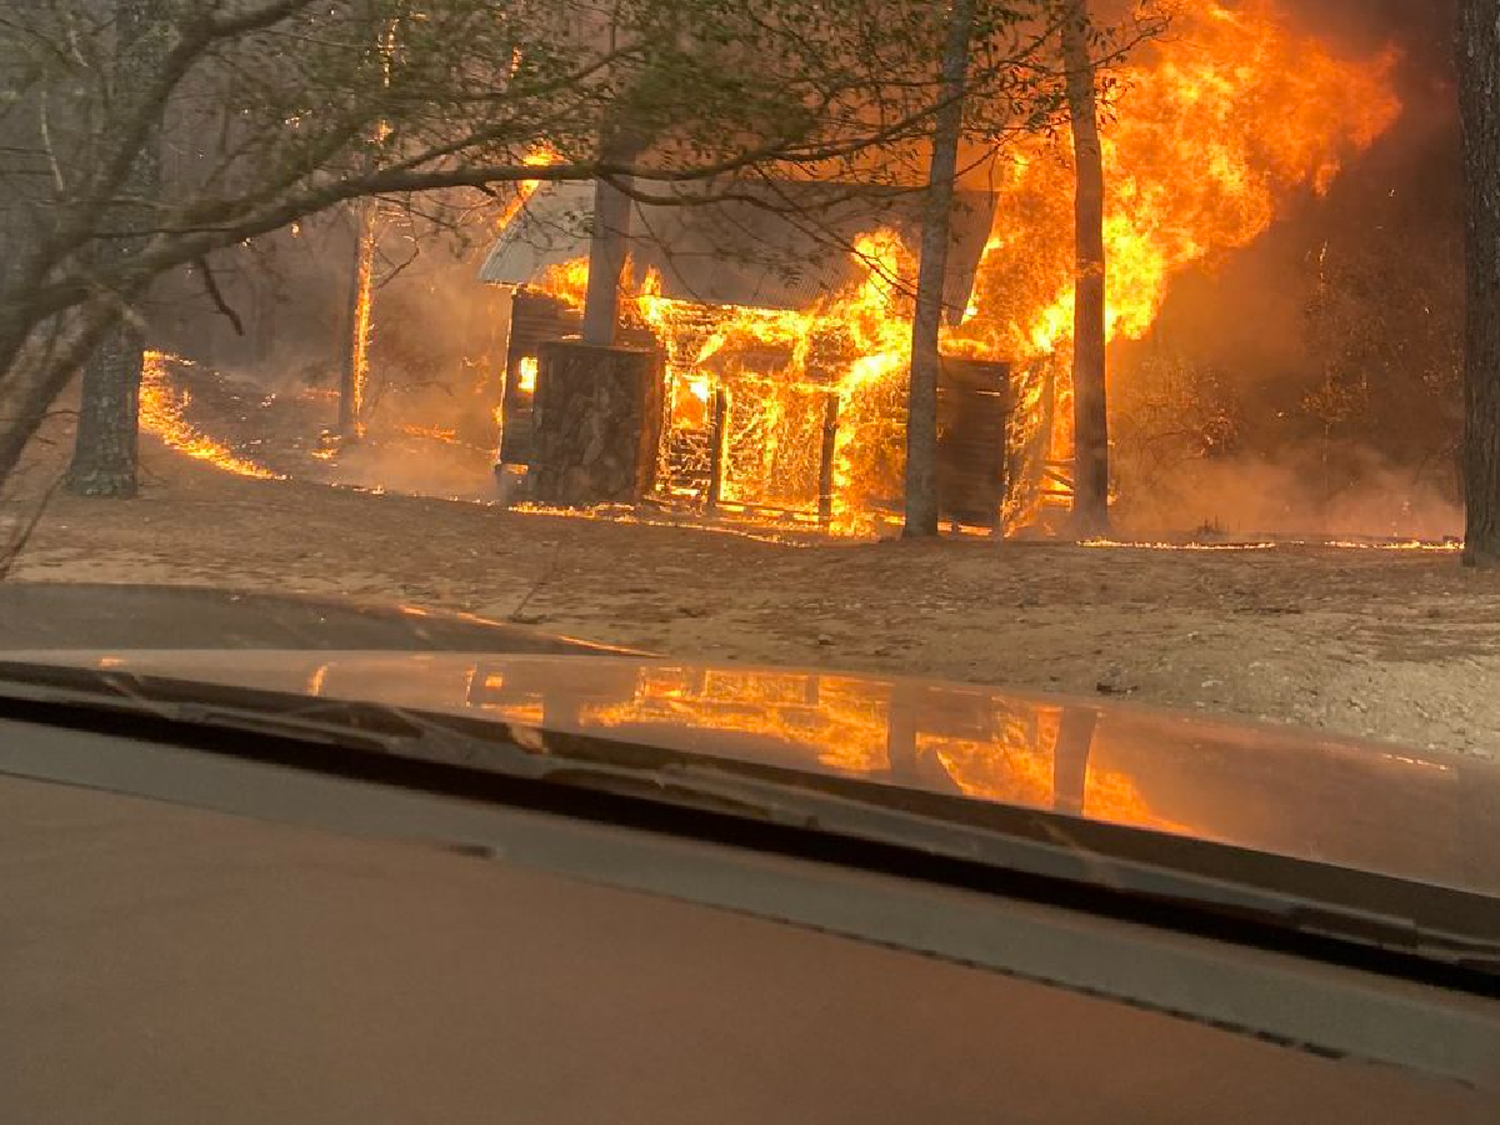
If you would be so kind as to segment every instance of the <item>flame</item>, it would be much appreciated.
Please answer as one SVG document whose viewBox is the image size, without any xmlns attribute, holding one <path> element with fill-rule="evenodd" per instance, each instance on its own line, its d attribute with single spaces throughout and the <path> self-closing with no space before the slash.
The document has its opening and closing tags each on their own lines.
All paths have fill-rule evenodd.
<svg viewBox="0 0 1500 1125">
<path fill-rule="evenodd" d="M 363 435 L 365 431 L 365 408 L 370 370 L 370 350 L 374 296 L 374 267 L 379 238 L 372 206 L 368 205 L 361 218 L 357 251 L 355 284 L 356 288 L 351 345 L 350 413 L 355 436 Z"/>
<path fill-rule="evenodd" d="M 902 448 L 897 406 L 903 397 L 910 333 L 902 280 L 915 265 L 896 234 L 880 230 L 857 239 L 850 252 L 864 277 L 849 289 L 798 311 L 730 305 L 708 306 L 663 296 L 661 278 L 652 270 L 641 281 L 632 303 L 635 318 L 661 341 L 665 352 L 673 427 L 698 430 L 710 424 L 707 408 L 717 387 L 727 391 L 726 456 L 730 462 L 723 499 L 793 509 L 818 503 L 822 430 L 830 399 L 836 401 L 839 423 L 833 459 L 833 528 L 847 533 L 869 530 L 872 501 L 898 495 L 902 461 L 889 453 Z M 570 301 L 587 286 L 587 261 L 579 260 L 553 270 L 547 290 Z"/>
<path fill-rule="evenodd" d="M 1109 340 L 1143 337 L 1157 317 L 1174 276 L 1251 244 L 1272 225 L 1285 202 L 1301 191 L 1326 196 L 1348 156 L 1362 152 L 1393 124 L 1402 109 L 1392 84 L 1398 55 L 1393 49 L 1363 60 L 1340 59 L 1318 40 L 1296 30 L 1277 0 L 1248 0 L 1232 9 L 1215 0 L 1178 0 L 1168 41 L 1147 48 L 1125 67 L 1101 137 L 1106 186 L 1105 240 L 1107 253 L 1106 333 Z M 1070 355 L 1073 313 L 1073 175 L 1068 154 L 1048 138 L 1022 143 L 1000 163 L 996 225 L 980 269 L 968 317 L 944 342 L 952 351 L 1024 360 L 1058 356 L 1055 417 L 1047 447 L 1052 459 L 1071 459 Z"/>
<path fill-rule="evenodd" d="M 532 394 L 535 390 L 539 364 L 536 356 L 525 356 L 520 361 L 518 367 L 518 390 L 525 394 Z"/>
<path fill-rule="evenodd" d="M 1292 200 L 1326 195 L 1349 157 L 1365 151 L 1402 111 L 1393 87 L 1396 52 L 1346 59 L 1294 26 L 1278 0 L 1176 0 L 1171 36 L 1161 44 L 1144 46 L 1121 70 L 1103 123 L 1108 267 L 1106 325 L 1108 339 L 1141 338 L 1155 321 L 1175 276 L 1252 244 Z M 706 306 L 663 297 L 660 278 L 648 275 L 635 290 L 634 313 L 666 351 L 672 429 L 697 433 L 714 424 L 708 406 L 717 387 L 727 392 L 724 498 L 775 508 L 805 508 L 818 497 L 822 406 L 831 397 L 838 406 L 832 504 L 834 531 L 870 532 L 900 496 L 915 254 L 892 231 L 874 230 L 852 248 L 864 268 L 861 282 L 798 311 Z M 1070 362 L 1074 296 L 1073 175 L 1068 138 L 1047 135 L 1020 140 L 997 161 L 995 219 L 962 320 L 943 326 L 944 354 L 1012 364 L 1011 461 L 1017 467 L 1005 514 L 1011 527 L 1034 520 L 1044 505 L 1068 502 L 1066 466 L 1072 458 Z M 551 269 L 537 287 L 582 308 L 588 262 L 577 260 Z M 702 484 L 672 485 L 673 494 L 700 494 Z"/>
<path fill-rule="evenodd" d="M 572 309 L 580 311 L 584 308 L 590 266 L 586 258 L 580 258 L 549 267 L 533 287 L 559 299 Z"/>
<path fill-rule="evenodd" d="M 542 181 L 536 180 L 523 180 L 515 183 L 515 195 L 498 218 L 495 227 L 496 232 L 502 231 L 510 224 L 537 190 Z M 541 144 L 528 151 L 522 158 L 522 165 L 533 167 L 541 167 L 558 163 L 562 157 L 549 145 Z"/>
<path fill-rule="evenodd" d="M 203 434 L 185 420 L 184 413 L 191 399 L 188 390 L 174 391 L 167 367 L 174 363 L 188 366 L 188 361 L 152 350 L 144 356 L 139 399 L 140 425 L 163 441 L 166 445 L 195 459 L 205 461 L 224 471 L 240 476 L 261 479 L 285 479 L 260 465 L 235 455 L 226 447 Z"/>
</svg>

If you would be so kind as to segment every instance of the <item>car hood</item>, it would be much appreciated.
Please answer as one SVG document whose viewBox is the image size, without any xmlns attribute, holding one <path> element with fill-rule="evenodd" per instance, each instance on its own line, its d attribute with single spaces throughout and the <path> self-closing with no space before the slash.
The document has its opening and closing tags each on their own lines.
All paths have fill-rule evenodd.
<svg viewBox="0 0 1500 1125">
<path fill-rule="evenodd" d="M 1500 894 L 1500 852 L 1493 847 L 1493 826 L 1500 822 L 1500 768 L 1490 762 L 1290 731 L 1213 721 L 1130 705 L 1071 700 L 944 683 L 787 669 L 708 665 L 620 656 L 346 651 L 93 651 L 7 653 L 5 659 L 72 666 L 468 716 L 550 733 L 570 734 L 938 793 L 976 801 L 1045 811 L 1492 895 Z"/>
</svg>

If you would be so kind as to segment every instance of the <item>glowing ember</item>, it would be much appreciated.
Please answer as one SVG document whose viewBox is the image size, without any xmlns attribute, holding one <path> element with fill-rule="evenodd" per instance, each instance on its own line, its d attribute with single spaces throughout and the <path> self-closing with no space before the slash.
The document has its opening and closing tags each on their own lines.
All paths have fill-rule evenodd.
<svg viewBox="0 0 1500 1125">
<path fill-rule="evenodd" d="M 1236 543 L 1229 544 L 1153 542 L 1129 542 L 1099 539 L 1084 541 L 1081 546 L 1092 549 L 1221 552 L 1247 552 L 1275 550 L 1279 545 L 1274 542 Z"/>
<path fill-rule="evenodd" d="M 350 358 L 351 370 L 350 390 L 351 398 L 349 413 L 353 421 L 354 435 L 362 435 L 365 431 L 364 415 L 370 368 L 369 360 L 374 294 L 374 267 L 379 238 L 372 209 L 361 220 L 356 260 L 355 297 Z"/>
<path fill-rule="evenodd" d="M 1081 546 L 1092 549 L 1213 552 L 1254 552 L 1287 549 L 1321 549 L 1402 552 L 1462 553 L 1465 544 L 1458 541 L 1395 541 L 1293 540 L 1238 543 L 1158 542 L 1133 542 L 1098 539 L 1082 542 Z"/>
<path fill-rule="evenodd" d="M 457 430 L 415 425 L 406 425 L 402 427 L 402 432 L 408 436 L 416 437 L 450 444 L 457 443 Z"/>
<path fill-rule="evenodd" d="M 1417 541 L 1364 542 L 1360 541 L 1333 541 L 1323 545 L 1333 548 L 1355 550 L 1400 551 L 1452 553 L 1462 553 L 1466 545 L 1461 541 L 1444 540 L 1439 542 Z"/>
<path fill-rule="evenodd" d="M 186 361 L 158 352 L 147 352 L 143 365 L 140 392 L 140 423 L 143 429 L 154 434 L 170 447 L 193 458 L 205 461 L 224 471 L 241 476 L 262 479 L 284 479 L 254 462 L 235 455 L 224 446 L 204 435 L 185 420 L 184 412 L 190 401 L 189 392 L 173 390 L 167 368 L 170 363 L 188 365 Z"/>
<path fill-rule="evenodd" d="M 521 358 L 518 369 L 518 390 L 525 394 L 531 394 L 535 391 L 538 372 L 538 359 L 534 355 Z"/>
</svg>

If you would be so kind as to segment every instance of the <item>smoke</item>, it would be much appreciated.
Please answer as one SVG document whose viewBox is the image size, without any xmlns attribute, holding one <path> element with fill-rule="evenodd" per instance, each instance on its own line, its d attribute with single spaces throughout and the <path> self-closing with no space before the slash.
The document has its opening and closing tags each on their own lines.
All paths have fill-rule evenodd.
<svg viewBox="0 0 1500 1125">
<path fill-rule="evenodd" d="M 1462 535 L 1463 513 L 1446 482 L 1415 471 L 1393 469 L 1369 449 L 1339 451 L 1346 460 L 1350 455 L 1364 459 L 1354 484 L 1341 483 L 1339 472 L 1314 452 L 1297 453 L 1292 460 L 1276 463 L 1246 458 L 1224 461 L 1199 461 L 1181 467 L 1171 479 L 1158 482 L 1157 487 L 1133 492 L 1120 513 L 1120 528 L 1133 537 L 1152 538 L 1192 533 L 1243 539 L 1264 536 L 1288 536 L 1312 538 L 1384 538 L 1438 540 Z"/>
<path fill-rule="evenodd" d="M 1251 247 L 1176 278 L 1160 316 L 1145 341 L 1119 343 L 1112 353 L 1112 391 L 1121 523 L 1133 529 L 1180 531 L 1215 523 L 1236 534 L 1447 536 L 1463 531 L 1456 458 L 1462 430 L 1463 219 L 1457 114 L 1450 55 L 1454 5 L 1448 0 L 1280 0 L 1298 24 L 1340 54 L 1363 58 L 1395 45 L 1401 56 L 1396 78 L 1403 116 L 1365 154 L 1348 162 L 1324 199 L 1310 191 L 1286 202 L 1278 222 Z"/>
<path fill-rule="evenodd" d="M 351 214 L 340 214 L 283 231 L 217 257 L 210 268 L 229 314 L 217 308 L 193 269 L 165 280 L 157 296 L 153 330 L 154 346 L 188 358 L 243 396 L 274 395 L 278 408 L 259 415 L 267 426 L 257 454 L 283 471 L 350 485 L 439 496 L 485 499 L 493 495 L 492 463 L 509 302 L 477 279 L 480 256 L 488 249 L 490 215 L 452 209 L 439 224 L 387 207 L 379 215 L 368 378 L 364 391 L 363 436 L 328 461 L 310 456 L 337 421 L 336 394 L 350 347 L 355 235 Z M 233 420 L 204 418 L 209 430 Z"/>
</svg>

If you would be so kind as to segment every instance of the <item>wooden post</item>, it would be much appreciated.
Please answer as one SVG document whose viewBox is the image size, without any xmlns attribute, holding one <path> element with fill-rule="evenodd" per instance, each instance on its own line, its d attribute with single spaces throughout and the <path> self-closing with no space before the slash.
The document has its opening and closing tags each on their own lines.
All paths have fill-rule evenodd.
<svg viewBox="0 0 1500 1125">
<path fill-rule="evenodd" d="M 709 439 L 710 471 L 705 511 L 709 515 L 716 514 L 722 497 L 724 466 L 726 453 L 728 397 L 725 388 L 717 385 L 714 389 Z"/>
<path fill-rule="evenodd" d="M 826 395 L 820 456 L 818 514 L 820 525 L 826 529 L 831 525 L 833 514 L 835 462 L 839 409 L 839 399 L 836 393 L 831 392 Z"/>
</svg>

